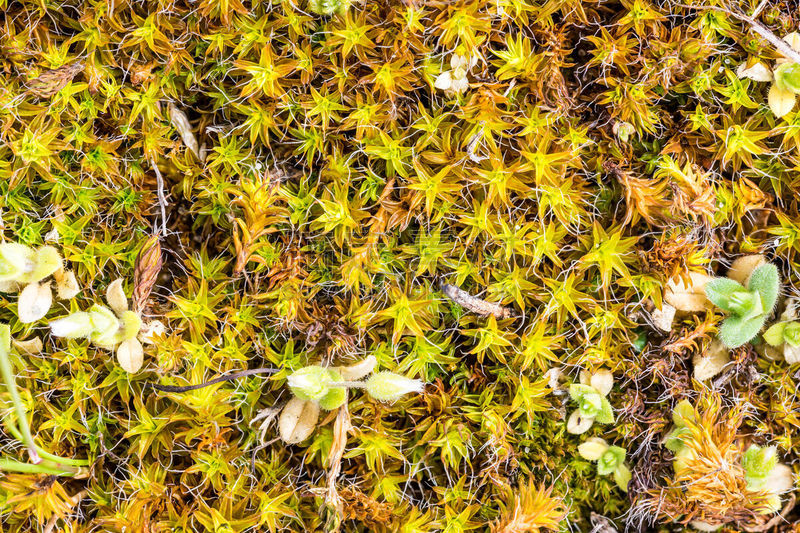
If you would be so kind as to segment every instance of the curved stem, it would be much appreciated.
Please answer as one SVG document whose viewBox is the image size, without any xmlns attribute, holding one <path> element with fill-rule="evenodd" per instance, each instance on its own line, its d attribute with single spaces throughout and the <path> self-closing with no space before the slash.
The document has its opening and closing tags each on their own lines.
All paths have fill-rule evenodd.
<svg viewBox="0 0 800 533">
<path fill-rule="evenodd" d="M 61 475 L 72 476 L 79 474 L 80 468 L 63 465 L 50 464 L 50 461 L 36 464 L 25 463 L 11 459 L 0 458 L 0 471 L 25 473 Z"/>
<path fill-rule="evenodd" d="M 21 439 L 27 447 L 30 460 L 35 464 L 41 462 L 28 424 L 26 411 L 18 392 L 15 381 L 15 375 L 12 368 L 9 356 L 11 339 L 10 328 L 6 323 L 0 326 L 0 371 L 6 386 L 12 398 L 17 417 L 17 423 L 23 438 Z"/>
<path fill-rule="evenodd" d="M 70 459 L 58 456 L 50 453 L 34 443 L 36 449 L 39 455 L 42 459 L 51 461 L 57 463 L 75 466 L 87 466 L 90 464 L 89 460 L 75 459 Z M 21 441 L 23 440 L 22 435 L 19 431 L 13 424 L 9 423 L 6 428 L 15 438 Z"/>
</svg>

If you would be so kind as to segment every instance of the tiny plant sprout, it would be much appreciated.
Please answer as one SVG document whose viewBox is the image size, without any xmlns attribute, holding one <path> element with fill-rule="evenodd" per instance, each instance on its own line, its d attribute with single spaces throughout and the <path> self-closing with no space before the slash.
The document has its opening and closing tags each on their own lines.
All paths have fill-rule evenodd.
<svg viewBox="0 0 800 533">
<path fill-rule="evenodd" d="M 18 317 L 21 323 L 33 323 L 44 317 L 51 307 L 53 298 L 50 281 L 45 279 L 52 276 L 56 283 L 57 294 L 59 298 L 66 299 L 73 298 L 78 291 L 74 273 L 64 271 L 62 258 L 56 249 L 51 246 L 42 246 L 36 249 L 17 243 L 1 243 L 0 248 L 0 292 L 19 292 L 18 307 Z"/>
<path fill-rule="evenodd" d="M 785 360 L 790 364 L 800 362 L 800 321 L 780 321 L 771 326 L 764 332 L 763 337 L 766 343 L 777 348 L 783 348 L 783 355 Z"/>
<path fill-rule="evenodd" d="M 791 490 L 794 484 L 791 470 L 788 466 L 778 463 L 776 447 L 762 447 L 752 444 L 743 455 L 741 463 L 745 473 L 745 480 L 747 484 L 747 489 L 751 491 L 763 491 L 769 495 L 769 500 L 767 512 L 776 512 L 781 508 L 780 495 Z"/>
<path fill-rule="evenodd" d="M 116 351 L 118 360 L 123 369 L 131 373 L 138 371 L 143 364 L 143 348 L 137 337 L 142 327 L 142 322 L 138 314 L 128 309 L 128 303 L 122 287 L 122 279 L 117 279 L 108 286 L 106 298 L 109 307 L 98 304 L 93 305 L 89 310 L 76 312 L 50 323 L 51 332 L 54 336 L 71 339 L 86 338 L 98 347 Z"/>
<path fill-rule="evenodd" d="M 613 410 L 607 398 L 606 398 L 613 386 L 613 376 L 609 370 L 602 370 L 589 377 L 586 372 L 581 372 L 581 383 L 570 385 L 569 390 L 570 397 L 578 404 L 578 408 L 572 413 L 567 422 L 567 431 L 573 434 L 582 434 L 589 430 L 595 421 L 602 424 L 610 424 L 614 422 Z"/>
<path fill-rule="evenodd" d="M 707 298 L 718 307 L 729 314 L 720 327 L 718 337 L 728 348 L 736 348 L 751 340 L 758 334 L 775 305 L 779 293 L 780 281 L 777 269 L 773 264 L 765 264 L 754 269 L 747 282 L 747 286 L 728 278 L 717 278 L 706 284 L 705 290 Z"/>
<path fill-rule="evenodd" d="M 631 123 L 622 121 L 616 121 L 612 127 L 612 131 L 623 143 L 627 143 L 632 135 L 636 132 L 635 128 Z"/>
<path fill-rule="evenodd" d="M 421 392 L 423 385 L 421 381 L 385 371 L 376 373 L 364 381 L 360 381 L 373 371 L 377 362 L 373 355 L 351 366 L 326 368 L 318 365 L 311 365 L 299 369 L 288 376 L 287 383 L 294 396 L 284 407 L 278 420 L 279 433 L 283 441 L 289 444 L 297 444 L 310 436 L 318 421 L 320 410 L 336 410 L 347 402 L 348 388 L 361 388 L 378 401 L 392 402 L 409 393 Z"/>
<path fill-rule="evenodd" d="M 740 78 L 747 78 L 757 82 L 772 82 L 768 94 L 768 104 L 772 112 L 779 118 L 791 112 L 795 105 L 797 96 L 800 92 L 800 64 L 782 57 L 775 62 L 775 68 L 771 71 L 760 62 L 756 62 L 751 65 L 744 63 L 739 66 L 737 73 Z M 794 31 L 783 38 L 793 50 L 800 53 L 800 35 Z"/>
<path fill-rule="evenodd" d="M 588 439 L 578 447 L 578 452 L 584 459 L 597 462 L 597 470 L 599 475 L 613 475 L 615 482 L 621 490 L 627 491 L 628 485 L 631 479 L 631 471 L 625 463 L 626 450 L 618 446 L 608 445 L 606 441 L 600 438 L 593 437 Z"/>
<path fill-rule="evenodd" d="M 436 88 L 450 93 L 461 93 L 467 90 L 469 86 L 468 75 L 469 71 L 477 64 L 478 59 L 476 56 L 468 57 L 456 54 L 452 54 L 450 61 L 450 65 L 451 69 L 443 71 L 436 79 L 434 85 Z"/>
</svg>

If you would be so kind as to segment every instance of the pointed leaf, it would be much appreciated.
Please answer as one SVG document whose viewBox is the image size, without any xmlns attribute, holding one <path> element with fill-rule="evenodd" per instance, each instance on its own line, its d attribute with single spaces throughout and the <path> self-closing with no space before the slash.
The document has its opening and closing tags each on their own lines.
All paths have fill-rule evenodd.
<svg viewBox="0 0 800 533">
<path fill-rule="evenodd" d="M 760 295 L 765 314 L 770 313 L 774 308 L 780 289 L 780 277 L 777 269 L 775 265 L 768 263 L 755 269 L 750 278 L 748 285 L 748 290 L 755 291 Z"/>
<path fill-rule="evenodd" d="M 756 336 L 765 322 L 765 317 L 763 316 L 748 320 L 743 320 L 739 317 L 731 316 L 724 320 L 719 330 L 718 337 L 728 348 L 736 348 L 748 342 Z"/>
<path fill-rule="evenodd" d="M 730 296 L 736 292 L 747 291 L 742 285 L 728 278 L 716 278 L 705 285 L 705 293 L 708 300 L 718 307 L 728 312 L 732 312 L 729 301 Z"/>
<path fill-rule="evenodd" d="M 613 409 L 609 401 L 605 397 L 602 400 L 601 408 L 597 415 L 596 414 L 595 419 L 598 423 L 605 424 L 610 424 L 614 423 L 615 419 L 613 412 Z"/>
</svg>

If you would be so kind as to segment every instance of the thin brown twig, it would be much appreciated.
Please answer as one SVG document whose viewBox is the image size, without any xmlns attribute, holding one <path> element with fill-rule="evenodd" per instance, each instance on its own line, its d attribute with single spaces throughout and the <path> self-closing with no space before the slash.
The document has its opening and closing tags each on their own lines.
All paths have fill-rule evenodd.
<svg viewBox="0 0 800 533">
<path fill-rule="evenodd" d="M 761 1 L 757 7 L 755 8 L 750 16 L 754 19 L 756 19 L 760 14 L 766 6 L 768 4 L 769 0 L 761 0 Z"/>
<path fill-rule="evenodd" d="M 243 377 L 259 374 L 271 374 L 276 372 L 280 369 L 268 368 L 256 368 L 242 371 L 227 375 L 221 376 L 200 384 L 185 386 L 180 386 L 162 385 L 151 383 L 150 384 L 154 389 L 165 392 L 186 392 L 196 390 L 215 384 L 226 381 L 231 381 Z"/>
</svg>

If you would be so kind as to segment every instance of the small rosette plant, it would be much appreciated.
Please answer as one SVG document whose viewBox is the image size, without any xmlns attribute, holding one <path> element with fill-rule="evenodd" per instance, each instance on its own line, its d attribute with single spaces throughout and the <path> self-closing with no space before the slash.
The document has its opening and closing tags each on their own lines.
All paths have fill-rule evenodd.
<svg viewBox="0 0 800 533">
<path fill-rule="evenodd" d="M 718 337 L 728 348 L 736 348 L 751 340 L 759 333 L 776 304 L 780 286 L 780 278 L 776 267 L 771 264 L 764 264 L 754 270 L 747 281 L 747 286 L 728 278 L 715 278 L 705 285 L 706 298 L 729 315 L 720 326 Z"/>
<path fill-rule="evenodd" d="M 88 311 L 79 311 L 49 323 L 53 336 L 71 339 L 86 338 L 100 348 L 116 351 L 118 361 L 125 371 L 132 373 L 138 371 L 143 363 L 143 347 L 137 337 L 142 327 L 142 322 L 138 314 L 128 309 L 128 302 L 122 287 L 122 279 L 117 279 L 108 286 L 106 298 L 109 307 L 98 304 L 93 305 Z"/>
<path fill-rule="evenodd" d="M 394 402 L 406 394 L 422 392 L 423 384 L 420 380 L 412 379 L 391 372 L 385 371 L 375 373 L 365 380 L 361 380 L 374 371 L 377 361 L 373 355 L 356 364 L 344 367 L 323 367 L 319 365 L 307 366 L 299 369 L 288 376 L 287 383 L 294 396 L 281 411 L 278 426 L 281 437 L 287 444 L 295 444 L 301 442 L 310 436 L 317 424 L 320 410 L 336 410 L 347 402 L 348 388 L 363 388 L 374 399 L 385 402 Z"/>
<path fill-rule="evenodd" d="M 691 449 L 686 446 L 685 440 L 691 433 L 687 426 L 687 422 L 694 421 L 695 417 L 694 409 L 689 401 L 683 400 L 676 405 L 673 411 L 673 419 L 674 427 L 667 437 L 664 445 L 674 454 L 673 468 L 677 475 L 685 466 L 685 460 L 687 456 L 692 453 Z"/>
<path fill-rule="evenodd" d="M 748 490 L 766 492 L 769 496 L 769 502 L 764 514 L 776 512 L 781 508 L 780 495 L 792 490 L 794 485 L 792 472 L 789 467 L 778 462 L 776 446 L 762 447 L 755 445 L 751 445 L 742 456 L 741 464 L 745 472 L 745 478 Z"/>
<path fill-rule="evenodd" d="M 763 337 L 766 343 L 774 347 L 783 349 L 783 354 L 786 361 L 792 363 L 800 361 L 800 322 L 796 321 L 780 321 L 773 325 L 764 332 Z"/>
<path fill-rule="evenodd" d="M 615 420 L 612 407 L 607 398 L 613 386 L 613 374 L 607 370 L 602 370 L 590 376 L 585 372 L 581 372 L 580 383 L 570 385 L 569 390 L 570 397 L 578 404 L 578 408 L 571 414 L 567 422 L 567 429 L 570 434 L 582 434 L 589 430 L 595 421 L 602 424 L 612 424 Z"/>
<path fill-rule="evenodd" d="M 597 461 L 597 470 L 598 474 L 604 476 L 609 475 L 613 475 L 615 482 L 620 489 L 627 492 L 628 485 L 631 479 L 631 471 L 625 463 L 626 450 L 618 446 L 609 445 L 604 439 L 593 437 L 588 439 L 578 447 L 579 455 L 588 461 Z"/>
<path fill-rule="evenodd" d="M 18 307 L 18 318 L 21 323 L 33 323 L 44 317 L 52 305 L 53 298 L 50 281 L 45 281 L 51 275 L 56 283 L 57 296 L 62 299 L 69 299 L 75 296 L 79 291 L 74 273 L 64 270 L 62 257 L 56 249 L 51 246 L 42 246 L 36 249 L 22 244 L 9 242 L 0 244 L 0 292 L 19 292 Z"/>
<path fill-rule="evenodd" d="M 465 91 L 469 88 L 469 84 L 468 75 L 471 69 L 477 64 L 478 60 L 476 56 L 469 57 L 457 54 L 452 54 L 450 61 L 450 65 L 451 69 L 443 71 L 435 80 L 435 87 L 449 93 L 461 93 Z"/>
</svg>

